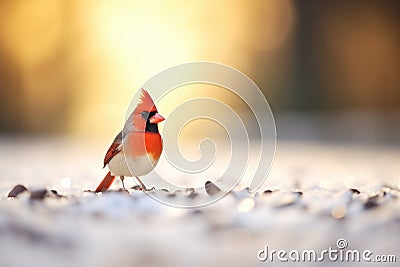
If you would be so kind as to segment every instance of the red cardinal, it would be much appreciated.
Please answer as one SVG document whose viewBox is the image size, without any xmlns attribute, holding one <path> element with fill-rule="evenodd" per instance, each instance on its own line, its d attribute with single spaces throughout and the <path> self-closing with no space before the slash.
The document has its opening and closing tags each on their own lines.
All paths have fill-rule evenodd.
<svg viewBox="0 0 400 267">
<path fill-rule="evenodd" d="M 118 134 L 105 155 L 104 164 L 103 169 L 107 164 L 110 171 L 108 173 L 96 189 L 95 192 L 99 192 L 107 190 L 115 180 L 115 176 L 120 176 L 124 190 L 124 176 L 136 177 L 141 185 L 141 190 L 147 190 L 145 186 L 138 177 L 149 173 L 157 164 L 161 154 L 163 146 L 163 142 L 158 130 L 158 123 L 165 119 L 159 114 L 155 105 L 151 97 L 147 91 L 142 89 L 139 103 L 134 110 L 126 122 L 122 131 Z"/>
</svg>

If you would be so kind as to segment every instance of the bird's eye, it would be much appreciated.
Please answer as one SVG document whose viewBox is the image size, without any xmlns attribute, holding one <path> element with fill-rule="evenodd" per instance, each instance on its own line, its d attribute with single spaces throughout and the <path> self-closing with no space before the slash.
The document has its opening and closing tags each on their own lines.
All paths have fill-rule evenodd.
<svg viewBox="0 0 400 267">
<path fill-rule="evenodd" d="M 141 114 L 143 118 L 147 120 L 149 115 L 149 112 L 143 111 Z"/>
</svg>

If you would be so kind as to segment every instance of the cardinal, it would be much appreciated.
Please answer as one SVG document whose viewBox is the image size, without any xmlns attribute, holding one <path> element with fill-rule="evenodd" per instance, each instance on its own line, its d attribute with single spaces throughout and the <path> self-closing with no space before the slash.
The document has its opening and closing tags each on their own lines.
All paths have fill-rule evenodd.
<svg viewBox="0 0 400 267">
<path fill-rule="evenodd" d="M 135 177 L 141 185 L 140 189 L 144 191 L 148 191 L 145 185 L 138 177 L 149 173 L 157 164 L 163 149 L 163 141 L 158 129 L 158 124 L 166 119 L 159 114 L 151 96 L 145 89 L 142 89 L 139 101 L 134 110 L 126 122 L 123 129 L 115 138 L 107 152 L 104 159 L 104 164 L 103 168 L 108 165 L 109 171 L 105 177 L 98 186 L 94 192 L 106 191 L 111 185 L 117 176 L 121 178 L 122 185 L 125 191 L 124 176 Z"/>
</svg>

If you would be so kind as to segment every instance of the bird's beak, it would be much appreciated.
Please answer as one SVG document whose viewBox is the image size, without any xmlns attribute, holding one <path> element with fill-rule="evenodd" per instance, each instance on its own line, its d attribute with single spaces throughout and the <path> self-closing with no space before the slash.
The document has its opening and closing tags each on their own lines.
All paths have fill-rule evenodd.
<svg viewBox="0 0 400 267">
<path fill-rule="evenodd" d="M 154 115 L 149 119 L 150 123 L 157 123 L 161 122 L 165 120 L 164 116 L 163 118 L 159 113 L 157 113 Z"/>
</svg>

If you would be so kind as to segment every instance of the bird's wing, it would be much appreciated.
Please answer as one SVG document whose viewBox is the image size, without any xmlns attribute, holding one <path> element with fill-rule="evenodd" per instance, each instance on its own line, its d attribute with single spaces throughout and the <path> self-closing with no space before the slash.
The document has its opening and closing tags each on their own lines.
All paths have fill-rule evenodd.
<svg viewBox="0 0 400 267">
<path fill-rule="evenodd" d="M 103 168 L 107 165 L 114 156 L 120 152 L 122 148 L 121 143 L 122 145 L 122 130 L 116 137 L 108 150 L 105 156 L 104 160 L 104 164 Z"/>
</svg>

